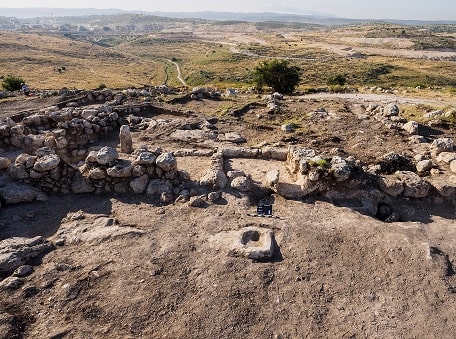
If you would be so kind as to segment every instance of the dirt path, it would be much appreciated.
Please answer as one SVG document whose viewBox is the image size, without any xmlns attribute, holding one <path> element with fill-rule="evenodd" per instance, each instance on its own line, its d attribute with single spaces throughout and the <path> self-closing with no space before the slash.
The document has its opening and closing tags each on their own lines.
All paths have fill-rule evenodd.
<svg viewBox="0 0 456 339">
<path fill-rule="evenodd" d="M 167 61 L 175 65 L 177 70 L 178 76 L 177 74 L 177 79 L 184 85 L 182 86 L 188 87 L 188 86 L 184 80 L 182 79 L 181 75 L 181 71 L 179 65 L 175 62 L 171 60 L 168 59 Z"/>
</svg>

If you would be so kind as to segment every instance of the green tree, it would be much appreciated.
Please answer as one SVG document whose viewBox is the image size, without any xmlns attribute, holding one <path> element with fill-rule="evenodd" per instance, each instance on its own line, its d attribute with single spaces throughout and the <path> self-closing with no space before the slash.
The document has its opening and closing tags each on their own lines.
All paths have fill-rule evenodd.
<svg viewBox="0 0 456 339">
<path fill-rule="evenodd" d="M 262 88 L 265 86 L 271 87 L 275 91 L 282 93 L 292 93 L 299 83 L 301 76 L 301 69 L 297 66 L 290 65 L 290 63 L 286 60 L 279 60 L 275 59 L 271 61 L 265 61 L 255 68 L 253 75 L 253 81 L 258 88 Z"/>
<path fill-rule="evenodd" d="M 20 90 L 21 88 L 21 84 L 26 82 L 20 77 L 14 76 L 7 76 L 3 79 L 2 83 L 2 87 L 6 90 L 9 91 L 13 91 Z"/>
</svg>

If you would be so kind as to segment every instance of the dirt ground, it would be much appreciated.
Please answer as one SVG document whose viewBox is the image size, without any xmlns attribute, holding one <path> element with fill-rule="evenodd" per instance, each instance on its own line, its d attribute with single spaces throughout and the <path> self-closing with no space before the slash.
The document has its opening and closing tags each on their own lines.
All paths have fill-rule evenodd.
<svg viewBox="0 0 456 339">
<path fill-rule="evenodd" d="M 33 264 L 34 270 L 20 289 L 0 291 L 0 338 L 387 338 L 453 338 L 456 330 L 456 275 L 454 267 L 456 255 L 456 209 L 453 201 L 436 201 L 429 199 L 400 201 L 396 207 L 405 217 L 401 222 L 387 223 L 359 213 L 354 205 L 332 202 L 319 196 L 301 200 L 287 200 L 275 194 L 264 197 L 273 205 L 274 218 L 253 217 L 259 197 L 226 189 L 219 201 L 197 208 L 178 202 L 166 206 L 146 195 L 121 194 L 103 195 L 49 195 L 49 201 L 9 206 L 0 210 L 0 238 L 42 236 L 55 243 L 66 233 L 67 240 Z M 175 151 L 183 148 L 210 149 L 221 147 L 225 143 L 191 140 L 186 142 L 172 139 L 171 134 L 181 125 L 210 119 L 220 132 L 239 132 L 246 140 L 246 147 L 265 143 L 285 146 L 291 144 L 316 149 L 319 153 L 342 152 L 347 156 L 352 155 L 368 166 L 382 155 L 392 151 L 414 155 L 414 146 L 409 144 L 407 136 L 365 116 L 365 109 L 369 103 L 362 97 L 291 97 L 282 102 L 282 114 L 269 115 L 259 97 L 241 96 L 234 101 L 193 101 L 172 106 L 180 110 L 194 112 L 189 118 L 150 114 L 149 118 L 158 123 L 154 129 L 133 129 L 134 144 Z M 247 226 L 255 226 L 272 230 L 275 236 L 275 256 L 266 263 L 230 255 L 229 233 Z M 231 159 L 227 166 L 250 173 L 254 181 L 259 181 L 266 171 L 282 166 L 280 162 L 249 159 Z M 188 171 L 192 179 L 198 179 L 210 163 L 207 157 L 178 157 L 178 167 Z M 0 105 L 3 115 L 53 104 L 29 99 Z M 455 138 L 455 127 L 446 125 L 428 129 L 428 139 L 446 136 Z M 294 122 L 298 129 L 289 135 L 279 128 L 285 122 Z M 97 143 L 117 146 L 117 131 Z M 307 116 L 322 109 L 328 114 Z M 380 96 L 372 99 L 381 103 L 385 98 Z M 234 110 L 247 104 L 249 109 Z"/>
</svg>

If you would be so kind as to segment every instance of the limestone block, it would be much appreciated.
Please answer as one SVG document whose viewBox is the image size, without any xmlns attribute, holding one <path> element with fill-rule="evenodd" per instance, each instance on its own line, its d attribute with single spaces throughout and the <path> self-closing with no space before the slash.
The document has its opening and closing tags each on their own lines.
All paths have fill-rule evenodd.
<svg viewBox="0 0 456 339">
<path fill-rule="evenodd" d="M 165 153 L 160 154 L 157 158 L 155 162 L 156 162 L 157 167 L 161 168 L 162 170 L 166 172 L 174 170 L 177 168 L 177 159 L 170 153 L 165 152 Z"/>
<path fill-rule="evenodd" d="M 422 173 L 430 170 L 434 167 L 433 166 L 432 160 L 421 160 L 423 161 L 419 161 L 416 165 L 416 168 L 418 173 Z"/>
<path fill-rule="evenodd" d="M 121 152 L 126 153 L 128 154 L 133 152 L 133 146 L 131 133 L 130 128 L 128 125 L 122 125 L 120 128 L 119 136 L 120 142 L 120 146 Z"/>
<path fill-rule="evenodd" d="M 395 173 L 399 179 L 404 185 L 404 196 L 408 197 L 417 198 L 423 198 L 427 196 L 429 192 L 430 188 L 430 184 L 428 183 L 416 174 L 412 172 L 406 171 L 400 171 Z"/>
<path fill-rule="evenodd" d="M 239 176 L 239 177 L 234 178 L 231 183 L 231 188 L 232 188 L 241 192 L 247 192 L 251 191 L 252 187 L 252 180 L 247 177 L 243 176 Z"/>
<path fill-rule="evenodd" d="M 113 161 L 118 159 L 118 154 L 116 150 L 115 149 L 111 147 L 106 146 L 102 148 L 97 152 L 97 162 L 102 165 L 105 165 Z"/>
<path fill-rule="evenodd" d="M 224 172 L 220 170 L 214 169 L 209 169 L 203 176 L 200 180 L 200 184 L 207 187 L 214 188 L 223 188 L 228 184 L 228 180 Z"/>
<path fill-rule="evenodd" d="M 60 161 L 60 157 L 58 155 L 54 154 L 50 154 L 42 157 L 39 157 L 35 162 L 33 166 L 33 169 L 40 172 L 49 171 L 55 168 L 59 165 Z"/>
<path fill-rule="evenodd" d="M 147 174 L 145 174 L 141 176 L 132 180 L 131 180 L 129 184 L 131 189 L 132 189 L 135 194 L 142 194 L 146 192 L 149 182 L 149 178 Z"/>
</svg>

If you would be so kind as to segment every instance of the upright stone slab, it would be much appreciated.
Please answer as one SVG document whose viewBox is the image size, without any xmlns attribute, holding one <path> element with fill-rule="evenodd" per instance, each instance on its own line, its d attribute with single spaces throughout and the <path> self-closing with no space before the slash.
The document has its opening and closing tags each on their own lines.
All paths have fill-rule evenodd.
<svg viewBox="0 0 456 339">
<path fill-rule="evenodd" d="M 131 133 L 130 128 L 128 125 L 122 125 L 120 128 L 119 136 L 120 140 L 120 146 L 121 152 L 125 153 L 129 153 L 128 154 L 133 152 L 133 146 Z"/>
</svg>

